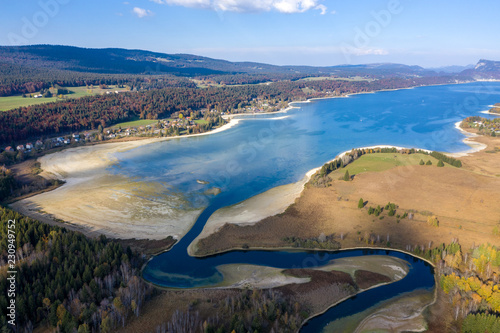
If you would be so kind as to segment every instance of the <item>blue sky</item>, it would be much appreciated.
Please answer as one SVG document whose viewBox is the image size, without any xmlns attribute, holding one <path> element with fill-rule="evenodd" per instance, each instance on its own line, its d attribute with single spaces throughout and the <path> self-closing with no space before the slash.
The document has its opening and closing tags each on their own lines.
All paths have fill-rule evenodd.
<svg viewBox="0 0 500 333">
<path fill-rule="evenodd" d="M 392 62 L 429 67 L 448 65 L 464 65 L 476 63 L 480 58 L 500 60 L 500 2 L 496 0 L 483 1 L 407 0 L 348 0 L 340 1 L 318 0 L 133 0 L 123 1 L 71 0 L 5 1 L 0 3 L 0 45 L 41 44 L 54 44 L 101 48 L 112 47 L 149 50 L 170 53 L 189 53 L 236 61 L 255 61 L 283 65 L 326 65 Z"/>
</svg>

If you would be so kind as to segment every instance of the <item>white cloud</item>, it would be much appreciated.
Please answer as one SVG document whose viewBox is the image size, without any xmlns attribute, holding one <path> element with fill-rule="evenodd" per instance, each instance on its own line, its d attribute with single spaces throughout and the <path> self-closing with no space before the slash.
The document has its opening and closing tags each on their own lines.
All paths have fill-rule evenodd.
<svg viewBox="0 0 500 333">
<path fill-rule="evenodd" d="M 132 12 L 140 18 L 142 18 L 148 16 L 152 16 L 154 13 L 152 11 L 137 7 L 134 7 Z"/>
<path fill-rule="evenodd" d="M 319 10 L 322 12 L 319 14 L 324 15 L 327 13 L 327 7 L 325 5 L 321 4 L 319 5 L 318 5 L 314 8 Z"/>
<path fill-rule="evenodd" d="M 211 4 L 211 0 L 150 0 L 152 1 L 159 4 L 166 4 L 171 5 L 188 7 L 203 8 L 209 8 Z"/>
<path fill-rule="evenodd" d="M 319 4 L 319 0 L 149 0 L 159 4 L 163 4 L 196 8 L 202 8 L 206 9 L 210 8 L 216 10 L 238 12 L 247 12 L 268 11 L 275 10 L 282 13 L 301 13 L 312 9 L 316 9 L 320 10 L 322 14 L 326 13 L 327 9 L 326 5 Z"/>
</svg>

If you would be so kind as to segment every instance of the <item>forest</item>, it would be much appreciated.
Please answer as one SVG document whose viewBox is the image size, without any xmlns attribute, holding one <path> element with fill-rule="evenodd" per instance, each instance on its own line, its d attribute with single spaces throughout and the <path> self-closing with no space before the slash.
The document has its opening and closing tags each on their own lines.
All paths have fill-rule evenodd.
<svg viewBox="0 0 500 333">
<path fill-rule="evenodd" d="M 31 332 L 33 328 L 39 326 L 57 328 L 59 332 L 109 332 L 115 328 L 124 326 L 130 316 L 138 316 L 145 302 L 155 291 L 139 277 L 139 272 L 144 260 L 142 256 L 103 236 L 96 239 L 87 238 L 83 234 L 44 224 L 19 214 L 9 209 L 0 207 L 0 290 L 7 290 L 8 237 L 7 233 L 9 220 L 15 221 L 16 297 L 17 332 Z M 0 332 L 14 332 L 7 323 L 7 293 L 1 293 L 0 298 Z"/>
<path fill-rule="evenodd" d="M 188 79 L 167 74 L 157 75 L 110 74 L 90 73 L 72 71 L 52 68 L 50 69 L 22 66 L 14 63 L 0 63 L 0 97 L 34 93 L 57 85 L 66 87 L 110 85 L 125 85 L 129 86 L 133 89 L 142 90 L 156 89 L 170 87 L 188 87 L 193 88 L 197 86 Z"/>
<path fill-rule="evenodd" d="M 484 244 L 465 251 L 456 241 L 446 246 L 442 245 L 433 249 L 422 251 L 418 246 L 414 249 L 415 253 L 436 263 L 436 273 L 439 283 L 441 296 L 451 308 L 453 322 L 448 325 L 464 332 L 496 332 L 495 328 L 500 327 L 500 292 L 499 285 L 500 251 L 498 247 L 488 244 Z"/>
<path fill-rule="evenodd" d="M 175 112 L 197 110 L 204 108 L 229 113 L 246 105 L 255 99 L 286 102 L 324 96 L 339 96 L 345 94 L 415 86 L 448 82 L 449 77 L 432 78 L 408 79 L 397 78 L 366 81 L 324 80 L 305 82 L 280 81 L 265 85 L 257 85 L 214 87 L 203 89 L 184 87 L 174 87 L 144 91 L 105 95 L 93 96 L 19 108 L 0 113 L 0 144 L 11 145 L 26 139 L 37 139 L 41 137 L 76 131 L 96 129 L 100 125 L 104 127 L 139 117 L 141 119 L 154 119 L 167 118 Z"/>
</svg>

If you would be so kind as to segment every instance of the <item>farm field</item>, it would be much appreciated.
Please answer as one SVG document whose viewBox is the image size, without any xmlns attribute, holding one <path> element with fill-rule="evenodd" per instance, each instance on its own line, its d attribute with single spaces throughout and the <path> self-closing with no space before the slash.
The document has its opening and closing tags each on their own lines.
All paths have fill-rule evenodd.
<svg viewBox="0 0 500 333">
<path fill-rule="evenodd" d="M 20 107 L 24 107 L 32 105 L 35 105 L 58 101 L 71 98 L 79 98 L 92 95 L 99 94 L 103 94 L 107 92 L 112 92 L 119 91 L 128 90 L 128 88 L 117 88 L 117 86 L 110 85 L 107 89 L 102 89 L 97 86 L 96 87 L 88 88 L 86 86 L 76 87 L 67 87 L 66 89 L 70 90 L 73 93 L 66 95 L 64 95 L 62 99 L 57 97 L 43 98 L 45 97 L 38 98 L 22 97 L 22 95 L 0 97 L 0 111 L 5 111 Z M 36 95 L 40 93 L 37 92 L 30 95 Z"/>
</svg>

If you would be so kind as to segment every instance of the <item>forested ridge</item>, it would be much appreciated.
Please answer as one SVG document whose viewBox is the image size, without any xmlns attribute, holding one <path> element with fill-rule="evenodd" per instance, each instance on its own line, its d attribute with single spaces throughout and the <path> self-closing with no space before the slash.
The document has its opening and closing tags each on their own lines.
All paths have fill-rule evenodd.
<svg viewBox="0 0 500 333">
<path fill-rule="evenodd" d="M 9 240 L 7 233 L 8 220 L 15 220 L 15 249 L 16 269 L 8 268 L 16 271 L 16 322 L 17 332 L 31 332 L 32 328 L 40 325 L 57 328 L 59 332 L 109 332 L 114 328 L 123 326 L 130 316 L 138 315 L 145 301 L 154 290 L 139 277 L 139 271 L 144 261 L 139 255 L 102 236 L 97 239 L 90 239 L 79 233 L 47 225 L 19 214 L 9 209 L 0 207 L 0 290 L 7 291 L 7 252 Z M 0 327 L 2 332 L 11 332 L 7 327 L 7 293 L 0 293 Z"/>
<path fill-rule="evenodd" d="M 37 92 L 43 89 L 47 89 L 53 86 L 72 87 L 96 85 L 126 85 L 133 88 L 145 90 L 170 87 L 197 87 L 194 83 L 187 78 L 164 74 L 146 75 L 118 74 L 108 74 L 77 72 L 68 70 L 39 68 L 35 67 L 25 66 L 13 63 L 0 62 L 0 97 L 24 94 L 29 94 Z"/>
<path fill-rule="evenodd" d="M 216 87 L 210 87 L 206 89 L 175 87 L 145 91 L 85 97 L 78 99 L 70 99 L 63 101 L 18 108 L 0 113 L 0 144 L 10 144 L 26 139 L 69 132 L 98 128 L 99 124 L 104 127 L 134 118 L 149 119 L 167 118 L 173 113 L 181 111 L 196 110 L 201 108 L 214 109 L 221 112 L 231 112 L 257 98 L 265 100 L 288 102 L 316 97 L 332 96 L 360 92 L 365 92 L 386 89 L 403 88 L 427 84 L 447 83 L 451 79 L 446 77 L 432 78 L 410 79 L 395 78 L 372 81 L 355 81 L 325 80 L 305 82 L 301 81 L 281 81 L 263 85 L 255 85 Z"/>
</svg>

